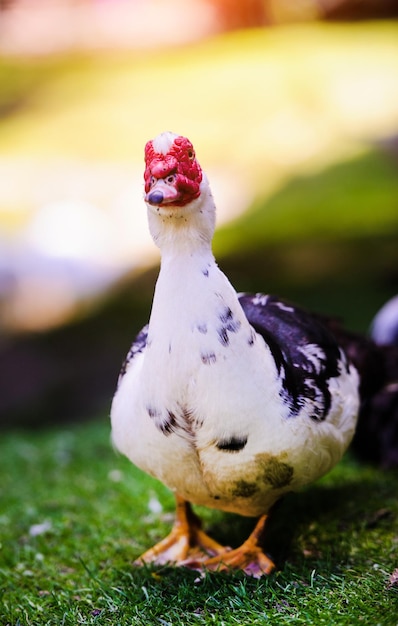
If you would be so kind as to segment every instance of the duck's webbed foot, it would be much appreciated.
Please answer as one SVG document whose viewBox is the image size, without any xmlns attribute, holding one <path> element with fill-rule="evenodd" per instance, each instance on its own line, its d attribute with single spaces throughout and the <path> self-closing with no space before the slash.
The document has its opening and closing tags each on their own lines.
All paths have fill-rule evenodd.
<svg viewBox="0 0 398 626">
<path fill-rule="evenodd" d="M 263 515 L 259 520 L 254 530 L 246 541 L 238 548 L 220 553 L 196 563 L 191 559 L 190 562 L 186 562 L 185 565 L 192 568 L 200 570 L 222 571 L 241 570 L 252 577 L 259 578 L 264 575 L 270 574 L 275 568 L 273 561 L 263 552 L 260 543 L 261 538 L 263 534 L 267 516 Z"/>
<path fill-rule="evenodd" d="M 176 519 L 170 534 L 139 557 L 133 564 L 140 565 L 144 563 L 153 563 L 162 565 L 167 563 L 190 566 L 190 562 L 200 563 L 212 557 L 223 554 L 229 550 L 212 539 L 201 529 L 201 522 L 198 516 L 193 512 L 189 503 L 177 496 L 176 499 Z"/>
</svg>

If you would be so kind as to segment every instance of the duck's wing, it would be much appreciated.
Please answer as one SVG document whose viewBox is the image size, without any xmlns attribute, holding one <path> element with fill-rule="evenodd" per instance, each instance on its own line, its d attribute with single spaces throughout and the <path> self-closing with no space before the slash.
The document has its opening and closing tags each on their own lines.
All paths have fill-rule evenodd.
<svg viewBox="0 0 398 626">
<path fill-rule="evenodd" d="M 129 366 L 136 356 L 144 351 L 147 343 L 148 329 L 149 324 L 146 324 L 137 335 L 132 344 L 122 365 L 119 375 L 118 381 L 118 385 L 119 385 L 127 370 Z"/>
<path fill-rule="evenodd" d="M 291 417 L 297 415 L 309 401 L 312 406 L 311 418 L 318 421 L 327 419 L 332 403 L 330 384 L 331 379 L 349 375 L 349 365 L 346 355 L 331 332 L 315 317 L 303 309 L 274 296 L 259 294 L 239 294 L 239 300 L 249 322 L 256 332 L 262 336 L 269 347 L 273 356 L 282 385 L 282 399 L 289 407 Z"/>
</svg>

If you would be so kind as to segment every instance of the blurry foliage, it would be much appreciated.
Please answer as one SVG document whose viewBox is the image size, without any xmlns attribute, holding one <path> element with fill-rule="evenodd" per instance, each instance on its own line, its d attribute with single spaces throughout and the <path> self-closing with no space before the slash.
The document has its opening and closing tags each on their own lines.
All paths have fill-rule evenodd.
<svg viewBox="0 0 398 626">
<path fill-rule="evenodd" d="M 40 60 L 34 59 L 21 59 L 9 57 L 0 57 L 0 124 L 2 119 L 9 117 L 22 109 L 33 106 L 36 96 L 47 82 L 54 79 L 55 74 L 64 71 L 69 62 L 65 60 L 61 60 L 57 58 L 44 58 Z"/>
<path fill-rule="evenodd" d="M 203 164 L 232 163 L 254 175 L 257 183 L 275 175 L 275 169 L 289 171 L 307 160 L 324 162 L 324 152 L 334 151 L 334 159 L 367 132 L 372 135 L 390 130 L 397 90 L 391 76 L 398 67 L 397 23 L 385 23 L 348 26 L 326 25 L 257 29 L 234 32 L 183 48 L 141 53 L 137 52 L 62 57 L 38 60 L 3 60 L 3 70 L 0 74 L 0 104 L 3 94 L 14 93 L 13 104 L 34 95 L 34 109 L 1 121 L 0 154 L 13 155 L 28 154 L 53 157 L 58 154 L 76 158 L 129 160 L 142 164 L 142 148 L 148 138 L 167 128 L 191 136 Z"/>
<path fill-rule="evenodd" d="M 378 308 L 390 297 L 398 292 L 398 182 L 396 157 L 375 149 L 357 158 L 333 166 L 315 175 L 293 178 L 271 197 L 264 200 L 258 199 L 245 215 L 224 226 L 215 235 L 214 248 L 217 257 L 237 288 L 241 290 L 274 292 L 297 301 L 311 309 L 341 317 L 349 327 L 365 332 Z"/>
<path fill-rule="evenodd" d="M 219 253 L 224 254 L 228 251 L 251 249 L 271 242 L 285 244 L 292 240 L 301 239 L 327 240 L 333 238 L 342 238 L 385 235 L 395 231 L 398 236 L 398 149 L 394 159 L 379 150 L 373 149 L 358 157 L 332 166 L 316 174 L 291 178 L 280 190 L 264 200 L 260 196 L 244 215 L 219 229 L 216 240 Z"/>
</svg>

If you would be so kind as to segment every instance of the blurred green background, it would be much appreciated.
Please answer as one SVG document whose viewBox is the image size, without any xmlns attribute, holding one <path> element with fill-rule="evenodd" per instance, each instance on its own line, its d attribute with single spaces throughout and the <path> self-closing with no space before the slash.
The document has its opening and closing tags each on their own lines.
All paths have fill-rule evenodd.
<svg viewBox="0 0 398 626">
<path fill-rule="evenodd" d="M 120 364 L 134 336 L 148 318 L 159 258 L 148 234 L 142 193 L 143 149 L 146 141 L 165 129 L 190 137 L 212 185 L 219 213 L 213 252 L 238 291 L 274 292 L 318 311 L 342 317 L 350 328 L 365 332 L 378 308 L 398 290 L 398 27 L 395 2 L 317 2 L 205 0 L 185 3 L 180 0 L 45 2 L 0 2 L 0 425 L 6 427 L 52 423 L 67 419 L 77 420 L 108 411 Z"/>
</svg>

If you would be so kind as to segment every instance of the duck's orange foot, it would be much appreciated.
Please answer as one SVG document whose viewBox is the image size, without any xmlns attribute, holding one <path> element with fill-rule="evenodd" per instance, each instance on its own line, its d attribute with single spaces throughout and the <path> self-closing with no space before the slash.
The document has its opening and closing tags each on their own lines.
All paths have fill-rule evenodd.
<svg viewBox="0 0 398 626">
<path fill-rule="evenodd" d="M 264 553 L 260 548 L 254 549 L 247 549 L 244 544 L 238 548 L 204 560 L 201 564 L 202 568 L 213 571 L 222 571 L 239 570 L 243 571 L 248 575 L 257 578 L 270 574 L 275 568 L 273 561 L 268 557 Z"/>
<path fill-rule="evenodd" d="M 176 521 L 169 535 L 164 539 L 140 556 L 134 563 L 134 565 L 141 565 L 144 563 L 151 563 L 162 565 L 169 563 L 183 566 L 191 562 L 200 563 L 211 557 L 225 553 L 229 548 L 224 547 L 209 537 L 201 528 L 201 523 L 199 518 L 193 513 L 189 504 L 181 499 L 177 497 Z"/>
<path fill-rule="evenodd" d="M 200 571 L 206 570 L 217 571 L 227 571 L 240 570 L 253 577 L 260 578 L 261 576 L 270 574 L 275 568 L 273 561 L 265 555 L 260 544 L 261 537 L 263 533 L 266 520 L 266 516 L 262 516 L 258 522 L 254 530 L 247 540 L 238 548 L 220 553 L 215 556 L 196 562 L 192 559 L 184 565 Z"/>
</svg>

